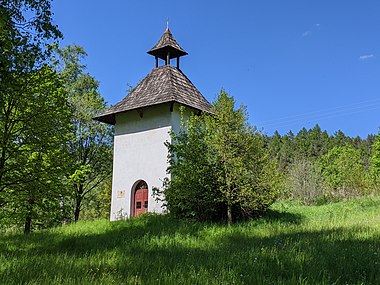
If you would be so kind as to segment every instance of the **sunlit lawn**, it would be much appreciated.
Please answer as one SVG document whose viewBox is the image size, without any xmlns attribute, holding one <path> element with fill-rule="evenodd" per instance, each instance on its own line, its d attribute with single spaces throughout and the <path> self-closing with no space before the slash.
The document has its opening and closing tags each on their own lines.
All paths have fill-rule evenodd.
<svg viewBox="0 0 380 285">
<path fill-rule="evenodd" d="M 103 221 L 83 222 L 29 235 L 10 234 L 0 236 L 0 284 L 380 284 L 380 198 L 365 198 L 355 201 L 343 202 L 330 205 L 310 207 L 299 206 L 280 202 L 276 203 L 267 217 L 257 220 L 228 226 L 219 224 L 200 224 L 174 221 L 167 217 L 150 215 L 127 221 L 113 222 Z"/>
</svg>

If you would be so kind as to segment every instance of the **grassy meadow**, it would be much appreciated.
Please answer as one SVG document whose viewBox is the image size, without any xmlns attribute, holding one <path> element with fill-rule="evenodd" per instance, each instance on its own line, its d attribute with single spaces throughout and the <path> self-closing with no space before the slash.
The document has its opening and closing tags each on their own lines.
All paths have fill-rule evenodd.
<svg viewBox="0 0 380 285">
<path fill-rule="evenodd" d="M 180 284 L 380 284 L 380 198 L 363 198 L 361 199 L 320 206 L 303 206 L 282 202 L 275 203 L 266 217 L 261 219 L 232 225 L 194 223 L 175 221 L 166 216 L 145 215 L 128 221 L 109 222 L 104 220 L 74 224 L 26 235 L 20 234 L 0 234 L 0 284 Z"/>
</svg>

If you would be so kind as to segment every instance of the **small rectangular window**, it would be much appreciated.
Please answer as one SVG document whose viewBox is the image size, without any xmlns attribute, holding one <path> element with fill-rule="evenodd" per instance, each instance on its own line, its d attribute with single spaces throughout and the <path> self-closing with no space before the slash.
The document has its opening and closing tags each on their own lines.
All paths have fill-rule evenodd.
<svg viewBox="0 0 380 285">
<path fill-rule="evenodd" d="M 144 204 L 144 208 L 147 209 L 148 207 L 148 201 L 145 201 Z"/>
<path fill-rule="evenodd" d="M 141 202 L 139 201 L 140 202 L 136 202 L 136 209 L 141 209 Z"/>
</svg>

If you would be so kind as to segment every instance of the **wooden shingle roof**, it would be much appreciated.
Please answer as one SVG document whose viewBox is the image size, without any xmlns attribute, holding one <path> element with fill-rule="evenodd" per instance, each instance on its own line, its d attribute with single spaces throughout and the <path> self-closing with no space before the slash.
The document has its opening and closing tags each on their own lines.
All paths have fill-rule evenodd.
<svg viewBox="0 0 380 285">
<path fill-rule="evenodd" d="M 189 54 L 186 51 L 181 48 L 174 38 L 168 27 L 157 43 L 152 49 L 147 52 L 147 53 L 158 57 L 165 60 L 167 56 L 168 51 L 170 59 L 175 58 Z"/>
<path fill-rule="evenodd" d="M 95 120 L 111 124 L 115 124 L 115 115 L 119 113 L 165 103 L 176 102 L 200 111 L 209 112 L 211 111 L 211 105 L 203 96 L 188 78 L 178 69 L 170 65 L 165 65 L 154 69 L 122 100 L 98 116 L 94 117 Z"/>
</svg>

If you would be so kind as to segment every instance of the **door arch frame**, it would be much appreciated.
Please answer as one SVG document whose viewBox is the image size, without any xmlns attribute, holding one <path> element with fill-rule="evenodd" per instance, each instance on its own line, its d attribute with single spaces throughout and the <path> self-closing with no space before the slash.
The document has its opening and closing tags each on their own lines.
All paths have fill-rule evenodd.
<svg viewBox="0 0 380 285">
<path fill-rule="evenodd" d="M 149 187 L 147 181 L 143 179 L 138 179 L 133 185 L 131 189 L 130 210 L 130 217 L 134 217 L 135 215 L 135 206 L 134 208 L 135 202 L 135 194 L 138 189 L 137 188 L 140 183 L 145 183 L 146 187 L 147 190 L 148 188 L 148 200 L 149 198 Z M 148 203 L 148 208 L 149 206 L 149 201 Z"/>
</svg>

